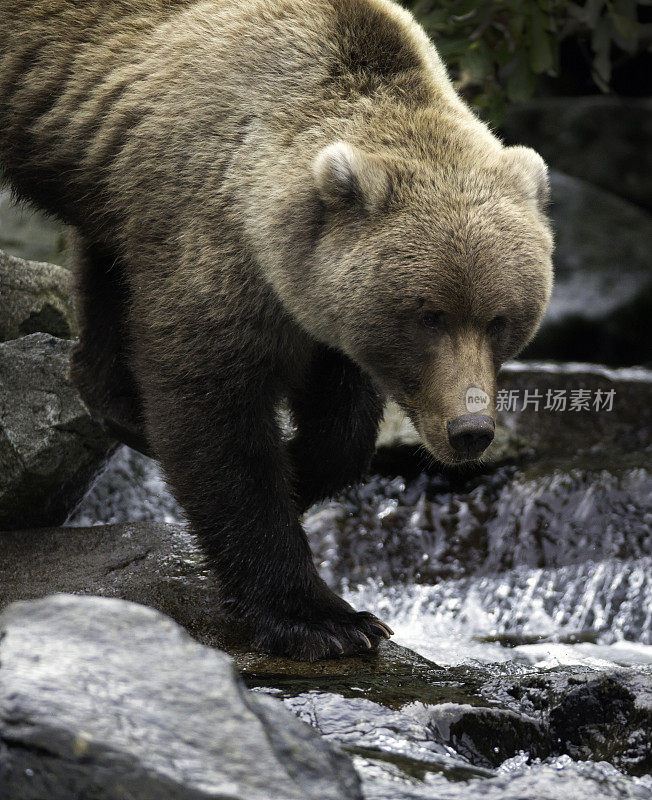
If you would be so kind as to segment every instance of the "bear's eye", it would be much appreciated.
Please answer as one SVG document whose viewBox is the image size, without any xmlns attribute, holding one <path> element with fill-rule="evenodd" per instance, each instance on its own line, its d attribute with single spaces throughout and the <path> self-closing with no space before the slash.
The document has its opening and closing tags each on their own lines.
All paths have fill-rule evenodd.
<svg viewBox="0 0 652 800">
<path fill-rule="evenodd" d="M 502 335 L 505 331 L 508 325 L 508 321 L 505 317 L 501 316 L 497 316 L 487 325 L 487 332 L 491 337 L 496 338 Z"/>
<path fill-rule="evenodd" d="M 420 320 L 422 326 L 431 330 L 440 330 L 443 328 L 444 316 L 444 312 L 438 311 L 426 310 L 421 313 Z"/>
</svg>

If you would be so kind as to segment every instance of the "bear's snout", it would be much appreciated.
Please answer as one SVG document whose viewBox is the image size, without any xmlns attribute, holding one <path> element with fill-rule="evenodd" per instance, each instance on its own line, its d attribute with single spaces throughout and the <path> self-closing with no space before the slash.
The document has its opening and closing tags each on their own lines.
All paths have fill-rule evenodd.
<svg viewBox="0 0 652 800">
<path fill-rule="evenodd" d="M 446 428 L 450 444 L 456 453 L 470 459 L 478 457 L 493 442 L 495 427 L 494 420 L 489 415 L 476 413 L 469 413 L 457 417 L 447 422 Z"/>
</svg>

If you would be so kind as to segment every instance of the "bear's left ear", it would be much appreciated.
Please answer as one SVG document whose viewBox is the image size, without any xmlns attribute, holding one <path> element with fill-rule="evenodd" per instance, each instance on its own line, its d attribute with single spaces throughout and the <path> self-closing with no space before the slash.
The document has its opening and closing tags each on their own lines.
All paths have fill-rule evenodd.
<svg viewBox="0 0 652 800">
<path fill-rule="evenodd" d="M 547 166 L 542 157 L 534 150 L 528 147 L 520 146 L 506 147 L 503 153 L 503 159 L 510 169 L 524 190 L 528 199 L 535 203 L 540 210 L 544 209 L 550 197 L 550 192 Z"/>
<path fill-rule="evenodd" d="M 388 198 L 390 185 L 387 172 L 380 158 L 363 152 L 342 141 L 338 141 L 326 147 L 319 152 L 313 164 L 313 173 L 319 195 L 326 206 L 334 210 L 358 207 L 370 212 L 380 208 Z"/>
</svg>

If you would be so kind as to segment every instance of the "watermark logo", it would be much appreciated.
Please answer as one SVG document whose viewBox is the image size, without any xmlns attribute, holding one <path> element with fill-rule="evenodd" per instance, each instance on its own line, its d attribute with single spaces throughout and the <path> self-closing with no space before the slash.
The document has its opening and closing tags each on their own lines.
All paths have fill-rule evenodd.
<svg viewBox="0 0 652 800">
<path fill-rule="evenodd" d="M 612 411 L 616 394 L 615 389 L 607 390 L 599 389 L 595 390 L 583 389 L 568 390 L 564 389 L 549 389 L 544 393 L 538 390 L 498 390 L 496 400 L 496 410 L 504 412 L 522 412 L 526 410 L 558 412 L 570 411 L 574 412 L 587 411 Z"/>
<path fill-rule="evenodd" d="M 467 390 L 465 400 L 466 404 L 466 408 L 469 413 L 476 413 L 481 412 L 489 408 L 490 402 L 489 395 L 481 389 L 476 387 L 471 387 Z"/>
</svg>

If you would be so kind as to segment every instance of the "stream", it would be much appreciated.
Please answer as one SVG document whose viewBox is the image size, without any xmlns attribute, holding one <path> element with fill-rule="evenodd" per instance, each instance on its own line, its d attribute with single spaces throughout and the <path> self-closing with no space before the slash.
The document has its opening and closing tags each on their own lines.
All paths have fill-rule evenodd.
<svg viewBox="0 0 652 800">
<path fill-rule="evenodd" d="M 652 535 L 651 419 L 652 373 L 646 370 L 611 370 L 589 365 L 512 364 L 503 374 L 503 386 L 548 386 L 615 387 L 619 400 L 610 416 L 506 412 L 500 420 L 505 439 L 497 442 L 497 455 L 475 469 L 446 474 L 423 464 L 405 423 L 396 423 L 368 481 L 308 511 L 304 521 L 320 571 L 356 607 L 374 610 L 395 630 L 394 642 L 410 650 L 428 676 L 375 683 L 373 675 L 341 683 L 253 673 L 249 686 L 280 697 L 301 717 L 351 752 L 368 800 L 407 800 L 411 798 L 578 798 L 649 798 L 652 794 Z M 538 681 L 568 680 L 568 686 L 599 680 L 615 672 L 649 703 L 647 721 L 627 733 L 636 756 L 612 758 L 593 742 L 593 750 L 550 744 L 533 722 L 545 702 L 510 711 L 512 699 L 494 699 L 512 681 L 526 697 L 540 691 Z M 79 526 L 139 520 L 183 522 L 183 514 L 167 492 L 156 463 L 122 447 L 68 523 Z M 464 709 L 477 710 L 491 685 L 490 713 L 510 714 L 510 728 L 483 728 L 477 739 L 449 734 Z M 481 752 L 493 734 L 497 737 L 492 753 Z"/>
</svg>

